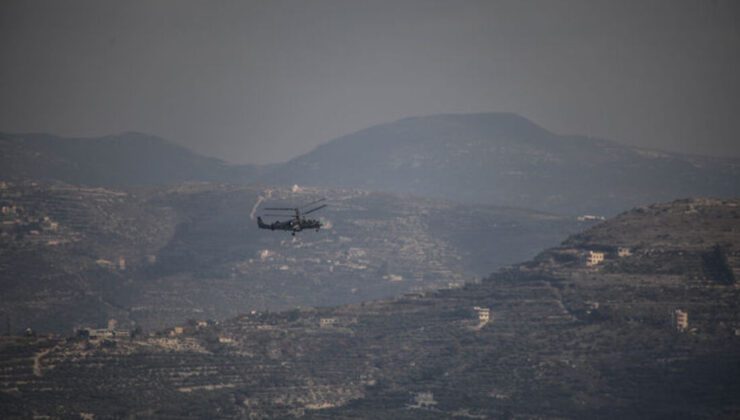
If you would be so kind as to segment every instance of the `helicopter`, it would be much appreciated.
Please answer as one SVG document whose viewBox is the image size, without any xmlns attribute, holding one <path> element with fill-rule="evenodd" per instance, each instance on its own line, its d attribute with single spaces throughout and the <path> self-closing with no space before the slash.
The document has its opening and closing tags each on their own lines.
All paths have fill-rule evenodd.
<svg viewBox="0 0 740 420">
<path fill-rule="evenodd" d="M 295 213 L 290 220 L 280 221 L 280 220 L 270 223 L 264 223 L 260 215 L 257 219 L 259 229 L 280 230 L 291 231 L 292 236 L 303 230 L 315 229 L 317 233 L 322 226 L 321 221 L 314 219 L 308 219 L 304 216 L 327 207 L 327 203 L 305 211 L 301 210 L 315 205 L 326 200 L 324 197 L 320 199 L 296 208 L 266 208 L 263 210 L 276 211 L 289 211 Z M 276 214 L 265 214 L 262 216 L 277 217 L 291 217 L 288 213 L 280 213 Z"/>
</svg>

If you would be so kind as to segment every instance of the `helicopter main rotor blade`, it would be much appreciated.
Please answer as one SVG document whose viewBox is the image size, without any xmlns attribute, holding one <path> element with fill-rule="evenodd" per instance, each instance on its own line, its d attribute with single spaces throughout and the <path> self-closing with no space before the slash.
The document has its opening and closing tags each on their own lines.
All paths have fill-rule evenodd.
<svg viewBox="0 0 740 420">
<path fill-rule="evenodd" d="M 294 211 L 297 209 L 295 208 L 265 208 L 262 210 L 268 210 L 275 211 L 273 210 L 286 211 Z"/>
<path fill-rule="evenodd" d="M 326 198 L 321 198 L 319 199 L 314 201 L 303 205 L 299 208 L 302 209 L 308 207 L 309 207 L 318 203 L 326 200 Z"/>
<path fill-rule="evenodd" d="M 271 214 L 267 213 L 269 214 L 263 214 L 260 216 L 269 217 L 295 217 L 287 214 Z"/>
<path fill-rule="evenodd" d="M 328 206 L 325 204 L 303 213 L 303 215 L 306 215 L 312 213 Z"/>
</svg>

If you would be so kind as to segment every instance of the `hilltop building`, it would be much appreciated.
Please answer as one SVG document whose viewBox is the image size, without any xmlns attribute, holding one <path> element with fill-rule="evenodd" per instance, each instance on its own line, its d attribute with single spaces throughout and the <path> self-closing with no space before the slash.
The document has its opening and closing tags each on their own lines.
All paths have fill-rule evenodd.
<svg viewBox="0 0 740 420">
<path fill-rule="evenodd" d="M 110 319 L 107 324 L 107 328 L 92 328 L 88 327 L 82 328 L 77 331 L 78 335 L 89 340 L 96 340 L 120 338 L 130 337 L 131 335 L 130 330 L 118 330 L 118 323 L 116 319 Z"/>
<path fill-rule="evenodd" d="M 579 221 L 603 221 L 607 219 L 603 216 L 590 215 L 586 214 L 588 215 L 582 215 L 577 217 L 578 222 Z"/>
</svg>

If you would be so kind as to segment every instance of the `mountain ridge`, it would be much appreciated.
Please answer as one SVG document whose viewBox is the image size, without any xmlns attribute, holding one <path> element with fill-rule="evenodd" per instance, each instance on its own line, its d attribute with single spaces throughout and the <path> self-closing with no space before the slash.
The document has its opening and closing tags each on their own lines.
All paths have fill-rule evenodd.
<svg viewBox="0 0 740 420">
<path fill-rule="evenodd" d="M 16 134 L 0 133 L 0 178 L 14 181 L 25 180 L 57 181 L 90 186 L 142 186 L 172 184 L 188 181 L 234 181 L 251 179 L 261 170 L 253 165 L 231 165 L 220 159 L 202 156 L 181 145 L 159 137 L 136 132 L 126 132 L 119 134 L 100 137 L 60 137 L 47 134 Z"/>
<path fill-rule="evenodd" d="M 167 140 L 134 132 L 100 138 L 68 139 L 43 134 L 25 135 L 0 134 L 0 179 L 56 180 L 90 186 L 117 187 L 149 185 L 170 185 L 190 181 L 224 182 L 239 184 L 257 182 L 267 185 L 301 185 L 374 190 L 453 200 L 462 203 L 525 208 L 567 215 L 595 214 L 609 216 L 639 205 L 701 195 L 724 197 L 740 196 L 740 159 L 691 155 L 627 146 L 614 141 L 575 135 L 558 135 L 515 113 L 479 113 L 475 114 L 441 114 L 406 118 L 369 127 L 331 140 L 302 155 L 280 164 L 264 165 L 233 165 L 216 158 L 205 157 Z"/>
<path fill-rule="evenodd" d="M 528 208 L 565 214 L 591 213 L 612 215 L 638 205 L 699 195 L 740 196 L 740 159 L 707 157 L 635 148 L 613 141 L 580 136 L 557 135 L 516 114 L 508 113 L 482 113 L 478 114 L 444 114 L 408 118 L 367 128 L 332 140 L 303 155 L 292 159 L 262 178 L 271 183 L 321 185 L 412 193 L 464 202 Z"/>
</svg>

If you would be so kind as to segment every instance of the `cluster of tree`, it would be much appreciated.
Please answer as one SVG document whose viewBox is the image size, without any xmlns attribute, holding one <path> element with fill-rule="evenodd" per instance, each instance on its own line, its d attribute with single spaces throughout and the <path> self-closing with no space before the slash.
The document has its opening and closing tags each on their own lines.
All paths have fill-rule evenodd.
<svg viewBox="0 0 740 420">
<path fill-rule="evenodd" d="M 707 278 L 721 284 L 728 285 L 735 284 L 735 277 L 733 271 L 728 262 L 728 260 L 725 249 L 718 244 L 710 250 L 702 255 L 702 262 L 703 270 Z"/>
</svg>

